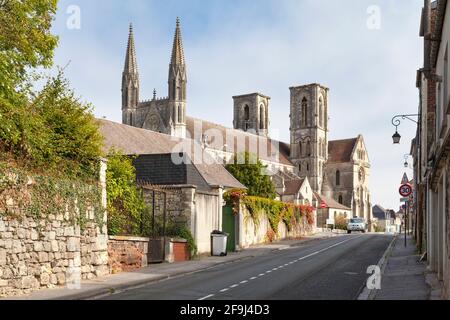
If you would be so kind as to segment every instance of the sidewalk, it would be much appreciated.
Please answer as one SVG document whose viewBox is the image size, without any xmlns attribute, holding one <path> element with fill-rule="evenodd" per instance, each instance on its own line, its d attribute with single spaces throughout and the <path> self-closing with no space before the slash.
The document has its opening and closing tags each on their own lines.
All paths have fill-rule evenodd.
<svg viewBox="0 0 450 320">
<path fill-rule="evenodd" d="M 218 266 L 268 254 L 274 251 L 286 249 L 290 247 L 302 245 L 312 241 L 339 236 L 341 234 L 330 233 L 321 233 L 298 240 L 287 240 L 267 245 L 258 245 L 242 251 L 230 254 L 225 257 L 202 257 L 192 261 L 170 264 L 166 263 L 153 265 L 147 267 L 133 272 L 126 272 L 98 279 L 87 281 L 82 281 L 81 285 L 81 289 L 70 289 L 66 287 L 60 287 L 53 289 L 44 289 L 25 296 L 6 298 L 8 300 L 75 300 L 90 299 L 120 291 L 146 285 L 150 283 L 198 272 Z"/>
<path fill-rule="evenodd" d="M 425 276 L 426 268 L 426 264 L 419 261 L 421 256 L 417 254 L 415 243 L 411 235 L 407 239 L 407 246 L 404 245 L 404 235 L 399 235 L 396 240 L 392 250 L 390 254 L 387 258 L 387 263 L 382 277 L 381 290 L 376 291 L 373 300 L 429 300 L 430 296 L 430 287 L 427 285 Z"/>
</svg>

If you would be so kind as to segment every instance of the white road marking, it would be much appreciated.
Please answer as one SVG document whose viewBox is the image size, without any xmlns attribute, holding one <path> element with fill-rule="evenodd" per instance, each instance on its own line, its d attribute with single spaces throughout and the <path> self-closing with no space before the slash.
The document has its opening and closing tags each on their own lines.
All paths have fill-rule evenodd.
<svg viewBox="0 0 450 320">
<path fill-rule="evenodd" d="M 350 241 L 353 240 L 360 238 L 362 235 L 360 236 L 355 238 L 351 238 L 340 242 L 328 247 L 312 253 L 306 256 L 302 257 L 287 264 L 284 265 L 286 266 L 291 265 L 300 261 L 302 261 L 311 257 L 319 254 L 326 251 Z M 261 273 L 258 277 L 262 277 L 265 275 L 282 268 L 282 265 L 281 267 L 275 268 L 266 272 L 265 274 Z M 234 284 L 228 288 L 220 290 L 221 293 L 225 292 L 231 289 L 235 288 L 239 286 L 239 284 Z M 204 298 L 198 300 L 202 300 L 207 299 L 215 295 L 210 295 Z M 241 284 L 247 283 L 248 281 L 246 280 L 241 282 Z M 253 277 L 249 280 L 253 280 L 257 279 L 257 277 Z"/>
<path fill-rule="evenodd" d="M 210 294 L 210 295 L 204 297 L 197 300 L 200 301 L 205 300 L 210 298 L 214 296 L 214 294 Z"/>
</svg>

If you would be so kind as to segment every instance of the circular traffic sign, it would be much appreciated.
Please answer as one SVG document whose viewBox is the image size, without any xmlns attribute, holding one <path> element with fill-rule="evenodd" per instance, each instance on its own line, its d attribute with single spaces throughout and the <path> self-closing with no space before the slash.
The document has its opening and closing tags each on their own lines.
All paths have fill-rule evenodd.
<svg viewBox="0 0 450 320">
<path fill-rule="evenodd" d="M 400 195 L 404 197 L 409 197 L 412 193 L 412 186 L 408 184 L 405 184 L 401 186 L 399 190 Z"/>
</svg>

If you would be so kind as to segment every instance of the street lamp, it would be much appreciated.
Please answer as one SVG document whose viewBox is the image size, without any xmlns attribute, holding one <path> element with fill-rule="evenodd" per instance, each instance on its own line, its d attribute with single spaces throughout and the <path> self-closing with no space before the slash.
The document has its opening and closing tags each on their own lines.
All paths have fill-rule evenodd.
<svg viewBox="0 0 450 320">
<path fill-rule="evenodd" d="M 396 131 L 394 135 L 392 137 L 394 145 L 395 144 L 400 144 L 401 139 L 401 135 L 398 132 L 398 127 L 400 126 L 401 122 L 400 118 L 403 120 L 409 120 L 417 124 L 418 124 L 418 121 L 415 120 L 410 117 L 418 117 L 421 115 L 417 114 L 410 114 L 408 115 L 397 115 L 393 117 L 392 121 L 393 127 L 394 125 L 396 127 Z"/>
</svg>

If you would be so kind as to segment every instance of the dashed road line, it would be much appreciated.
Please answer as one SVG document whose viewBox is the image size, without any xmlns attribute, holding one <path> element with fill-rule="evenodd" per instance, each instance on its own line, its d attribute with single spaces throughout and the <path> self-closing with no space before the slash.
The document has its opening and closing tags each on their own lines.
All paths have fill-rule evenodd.
<svg viewBox="0 0 450 320">
<path fill-rule="evenodd" d="M 214 294 L 210 294 L 210 295 L 204 297 L 197 300 L 200 301 L 205 300 L 210 298 L 214 296 Z"/>
</svg>

